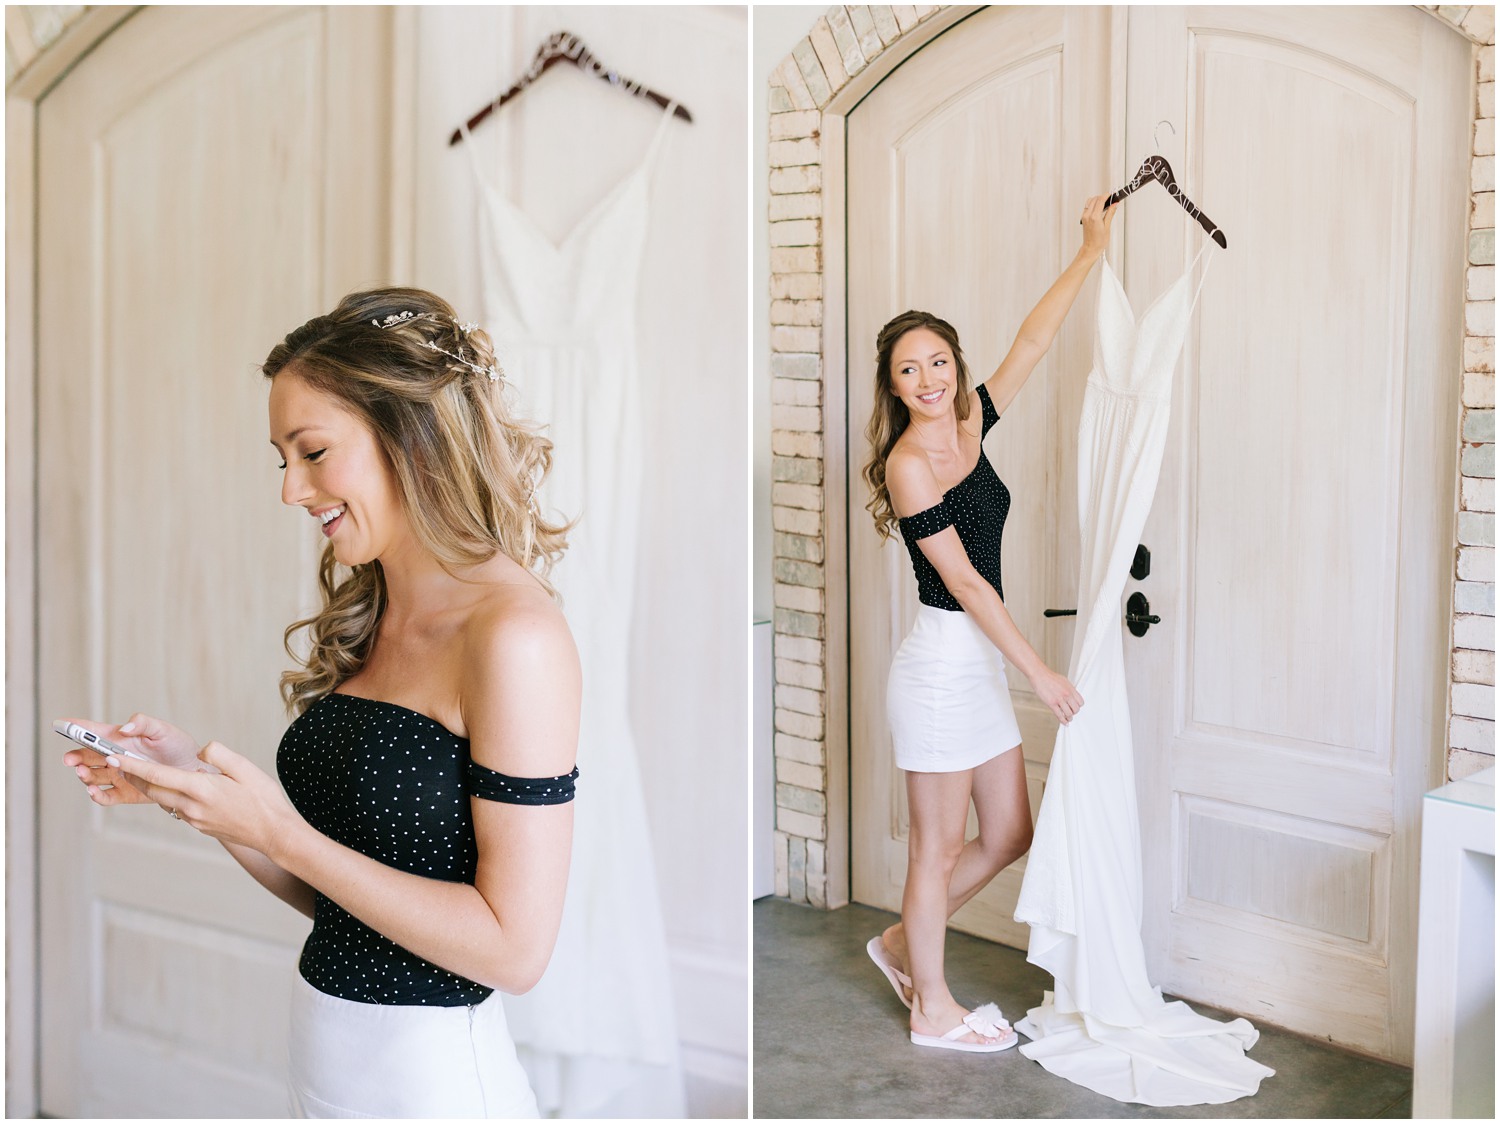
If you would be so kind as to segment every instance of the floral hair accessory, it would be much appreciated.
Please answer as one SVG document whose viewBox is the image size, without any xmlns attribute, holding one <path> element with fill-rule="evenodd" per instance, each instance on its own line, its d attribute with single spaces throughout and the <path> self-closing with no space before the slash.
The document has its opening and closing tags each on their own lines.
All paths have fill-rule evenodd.
<svg viewBox="0 0 1500 1124">
<path fill-rule="evenodd" d="M 492 383 L 499 383 L 505 376 L 505 369 L 493 364 L 481 364 L 467 357 L 461 344 L 457 355 L 441 347 L 434 341 L 426 340 L 423 345 L 428 349 L 444 355 L 468 368 L 476 374 L 486 375 Z M 408 310 L 386 316 L 383 320 L 373 318 L 370 324 L 383 330 L 422 320 L 426 320 L 441 323 L 443 318 L 431 313 L 418 313 Z M 479 325 L 476 323 L 463 323 L 454 318 L 453 322 L 464 336 Z"/>
</svg>

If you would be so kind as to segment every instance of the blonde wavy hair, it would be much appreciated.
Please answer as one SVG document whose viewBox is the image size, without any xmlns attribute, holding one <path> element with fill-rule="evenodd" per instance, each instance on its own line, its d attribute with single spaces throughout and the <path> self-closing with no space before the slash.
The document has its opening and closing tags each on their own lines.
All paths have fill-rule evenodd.
<svg viewBox="0 0 1500 1124">
<path fill-rule="evenodd" d="M 392 473 L 402 505 L 417 540 L 449 570 L 481 563 L 501 552 L 532 573 L 553 597 L 557 596 L 546 576 L 565 548 L 568 524 L 544 520 L 533 497 L 551 466 L 552 443 L 534 425 L 511 416 L 503 398 L 503 386 L 460 360 L 471 360 L 479 369 L 496 365 L 491 340 L 482 329 L 460 325 L 450 305 L 432 293 L 411 288 L 387 288 L 349 294 L 330 314 L 309 320 L 273 348 L 261 368 L 268 380 L 288 372 L 335 398 L 370 428 Z M 324 549 L 318 574 L 324 607 L 312 617 L 294 622 L 284 633 L 284 646 L 299 667 L 281 675 L 281 694 L 289 712 L 297 716 L 363 667 L 388 600 L 379 560 L 346 569 L 335 561 L 331 542 Z M 294 651 L 292 637 L 306 628 L 311 644 L 305 660 Z M 401 312 L 415 315 L 396 322 Z"/>
<path fill-rule="evenodd" d="M 890 538 L 898 521 L 886 484 L 886 462 L 897 440 L 910 424 L 910 412 L 892 388 L 892 354 L 897 343 L 907 332 L 921 328 L 931 330 L 943 339 L 953 356 L 957 372 L 957 386 L 953 407 L 959 420 L 966 420 L 970 410 L 971 376 L 955 330 L 948 322 L 926 312 L 911 309 L 894 318 L 882 327 L 877 337 L 874 408 L 865 432 L 871 451 L 862 473 L 871 491 L 866 507 L 874 518 L 877 532 L 882 539 Z"/>
</svg>

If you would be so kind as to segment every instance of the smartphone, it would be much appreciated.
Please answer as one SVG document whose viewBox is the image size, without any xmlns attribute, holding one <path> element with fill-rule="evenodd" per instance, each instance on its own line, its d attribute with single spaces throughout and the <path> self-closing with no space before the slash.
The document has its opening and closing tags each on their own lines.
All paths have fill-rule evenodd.
<svg viewBox="0 0 1500 1124">
<path fill-rule="evenodd" d="M 53 724 L 55 731 L 83 746 L 105 755 L 128 756 L 147 761 L 152 760 L 142 754 L 118 746 L 75 723 L 56 719 Z"/>
</svg>

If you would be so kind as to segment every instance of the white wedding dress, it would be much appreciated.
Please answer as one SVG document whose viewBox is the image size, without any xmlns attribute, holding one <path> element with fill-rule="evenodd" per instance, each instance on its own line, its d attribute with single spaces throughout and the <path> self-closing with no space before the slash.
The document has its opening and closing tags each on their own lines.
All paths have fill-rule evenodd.
<svg viewBox="0 0 1500 1124">
<path fill-rule="evenodd" d="M 1094 365 L 1088 379 L 1078 440 L 1081 564 L 1075 644 L 1068 676 L 1086 702 L 1070 725 L 1060 727 L 1015 916 L 1031 926 L 1028 959 L 1053 974 L 1054 988 L 1016 1027 L 1033 1040 L 1019 1050 L 1052 1072 L 1116 1100 L 1159 1106 L 1223 1103 L 1253 1094 L 1272 1070 L 1244 1056 L 1259 1035 L 1245 1018 L 1222 1023 L 1198 1015 L 1182 1002 L 1167 1003 L 1148 977 L 1141 937 L 1142 895 L 1141 853 L 1131 731 L 1123 661 L 1121 594 L 1153 499 L 1169 423 L 1173 373 L 1200 289 L 1188 285 L 1195 263 L 1137 320 L 1108 259 L 1102 259 Z"/>
<path fill-rule="evenodd" d="M 469 138 L 480 212 L 484 324 L 495 340 L 497 360 L 518 393 L 520 414 L 547 426 L 555 460 L 538 500 L 549 517 L 577 518 L 568 550 L 551 575 L 581 656 L 584 685 L 573 852 L 560 935 L 549 967 L 538 986 L 523 996 L 505 996 L 506 1018 L 544 1115 L 678 1117 L 685 1115 L 684 1089 L 661 911 L 629 708 L 631 619 L 638 559 L 643 457 L 641 395 L 636 356 L 636 297 L 647 224 L 651 171 L 675 106 L 669 106 L 642 162 L 555 244 L 484 176 Z"/>
</svg>

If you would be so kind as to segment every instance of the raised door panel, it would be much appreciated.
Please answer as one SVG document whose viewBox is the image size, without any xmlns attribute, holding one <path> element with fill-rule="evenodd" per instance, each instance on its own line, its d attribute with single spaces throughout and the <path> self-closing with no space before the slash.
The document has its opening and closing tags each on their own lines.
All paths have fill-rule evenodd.
<svg viewBox="0 0 1500 1124">
<path fill-rule="evenodd" d="M 383 270 L 384 233 L 364 220 L 381 209 L 381 109 L 367 96 L 383 65 L 384 15 L 319 9 L 160 9 L 137 12 L 71 71 L 39 107 L 39 193 L 38 470 L 39 713 L 115 719 L 140 709 L 229 744 L 268 771 L 286 720 L 275 686 L 285 665 L 281 630 L 315 603 L 316 525 L 280 504 L 276 454 L 266 440 L 266 384 L 256 366 L 282 334 Z M 58 1116 L 273 1116 L 284 1112 L 286 1010 L 305 919 L 257 888 L 216 844 L 150 807 L 103 810 L 90 805 L 73 776 L 55 765 L 40 773 L 42 1109 Z M 64 746 L 45 727 L 37 735 L 41 760 L 54 763 Z"/>
<path fill-rule="evenodd" d="M 1400 436 L 1404 409 L 1406 281 L 1411 269 L 1414 106 L 1390 86 L 1350 64 L 1301 47 L 1203 30 L 1193 35 L 1193 97 L 1197 101 L 1203 197 L 1229 207 L 1248 197 L 1234 229 L 1232 286 L 1256 294 L 1252 315 L 1223 298 L 1205 301 L 1200 327 L 1195 413 L 1196 471 L 1189 500 L 1194 537 L 1184 563 L 1193 602 L 1186 689 L 1189 729 L 1263 750 L 1378 770 L 1389 770 L 1398 554 L 1388 549 L 1400 512 Z M 1280 130 L 1274 165 L 1240 138 L 1266 118 L 1295 123 Z M 1208 284 L 1221 295 L 1227 280 L 1216 276 Z M 1362 169 L 1353 191 L 1349 168 Z"/>
</svg>

